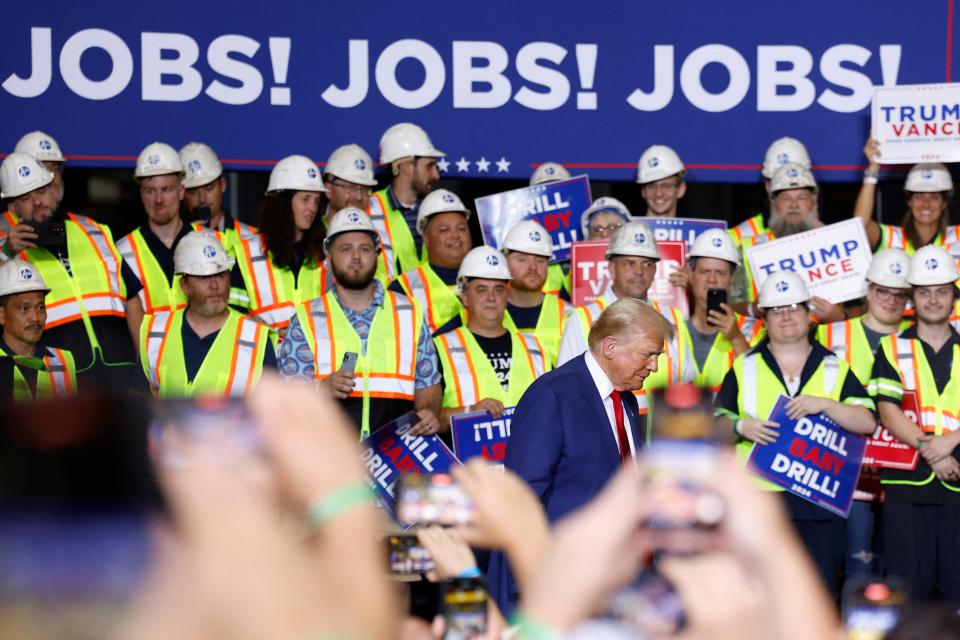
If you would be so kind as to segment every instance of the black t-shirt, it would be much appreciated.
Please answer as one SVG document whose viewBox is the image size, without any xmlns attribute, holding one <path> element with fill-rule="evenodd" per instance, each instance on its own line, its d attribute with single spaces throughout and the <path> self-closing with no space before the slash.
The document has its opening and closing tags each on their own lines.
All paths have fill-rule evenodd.
<svg viewBox="0 0 960 640">
<path fill-rule="evenodd" d="M 197 335 L 184 316 L 181 334 L 188 382 L 192 382 L 197 374 L 214 342 L 219 334 L 219 330 L 201 338 Z M 276 358 L 272 344 L 267 344 L 263 359 L 263 368 L 277 369 Z"/>
<path fill-rule="evenodd" d="M 542 308 L 542 304 L 531 307 L 521 307 L 508 303 L 506 308 L 519 331 L 529 331 L 535 329 L 539 319 L 540 313 Z"/>
<path fill-rule="evenodd" d="M 173 283 L 174 274 L 174 252 L 181 239 L 193 230 L 189 224 L 183 224 L 170 249 L 157 237 L 148 224 L 140 226 L 140 231 L 148 248 L 155 258 L 167 278 L 168 283 Z M 121 273 L 127 289 L 127 299 L 129 300 L 137 296 L 139 292 L 143 289 L 143 285 L 128 264 L 124 261 Z"/>
<path fill-rule="evenodd" d="M 458 272 L 458 269 L 454 269 L 441 267 L 431 263 L 428 265 L 446 285 L 452 285 L 456 284 Z M 388 287 L 389 290 L 397 293 L 406 294 L 400 282 L 399 279 L 394 279 Z"/>
<path fill-rule="evenodd" d="M 512 336 L 508 331 L 496 338 L 484 337 L 471 332 L 486 355 L 495 372 L 505 392 L 509 386 L 510 371 L 512 364 Z"/>
</svg>

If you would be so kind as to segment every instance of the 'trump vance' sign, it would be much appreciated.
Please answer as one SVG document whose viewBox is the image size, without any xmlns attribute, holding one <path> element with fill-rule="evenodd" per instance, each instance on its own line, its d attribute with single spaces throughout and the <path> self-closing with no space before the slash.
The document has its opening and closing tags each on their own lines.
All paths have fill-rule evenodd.
<svg viewBox="0 0 960 640">
<path fill-rule="evenodd" d="M 885 164 L 911 164 L 921 162 L 955 162 L 960 160 L 960 84 L 939 84 L 935 85 L 911 85 L 891 87 L 877 87 L 874 91 L 872 114 L 872 137 L 880 143 L 881 162 Z"/>
</svg>

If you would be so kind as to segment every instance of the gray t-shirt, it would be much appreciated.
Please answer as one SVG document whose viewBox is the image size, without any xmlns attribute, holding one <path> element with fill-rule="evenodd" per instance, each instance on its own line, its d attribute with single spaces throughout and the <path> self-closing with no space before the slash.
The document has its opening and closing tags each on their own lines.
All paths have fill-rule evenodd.
<svg viewBox="0 0 960 640">
<path fill-rule="evenodd" d="M 716 332 L 708 334 L 700 332 L 694 325 L 692 318 L 685 320 L 691 336 L 693 347 L 693 352 L 698 369 L 702 371 L 708 356 L 717 336 Z"/>
<path fill-rule="evenodd" d="M 873 330 L 865 324 L 862 324 L 866 337 L 869 346 L 871 351 L 875 352 L 880 340 L 888 334 L 878 332 Z"/>
</svg>

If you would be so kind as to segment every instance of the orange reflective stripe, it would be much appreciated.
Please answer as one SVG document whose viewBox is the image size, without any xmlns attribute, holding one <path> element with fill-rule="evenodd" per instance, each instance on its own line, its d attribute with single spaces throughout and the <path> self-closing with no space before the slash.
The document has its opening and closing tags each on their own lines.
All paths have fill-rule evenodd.
<svg viewBox="0 0 960 640">
<path fill-rule="evenodd" d="M 254 266 L 252 262 L 252 258 L 249 246 L 249 242 L 260 241 L 258 237 L 257 239 L 252 239 L 248 242 L 241 242 L 240 244 L 243 250 L 245 261 L 249 267 L 252 278 L 255 280 L 254 271 Z M 260 288 L 254 280 L 253 285 L 254 294 L 256 301 L 256 305 L 258 308 L 262 306 L 262 302 L 260 296 Z"/>
<path fill-rule="evenodd" d="M 460 407 L 464 406 L 463 401 L 461 387 L 459 377 L 454 370 L 454 376 L 453 385 L 454 383 L 457 399 L 457 406 Z M 444 352 L 450 360 L 451 367 L 453 370 L 452 351 L 448 339 L 447 334 L 441 334 L 439 337 L 444 346 Z"/>
<path fill-rule="evenodd" d="M 131 234 L 131 239 L 129 243 L 137 265 L 137 271 L 136 275 L 140 279 L 142 287 L 141 292 L 144 296 L 145 305 L 144 310 L 149 314 L 153 308 L 152 301 L 150 296 L 149 289 L 146 285 L 144 273 L 145 271 L 137 242 Z"/>
<path fill-rule="evenodd" d="M 68 394 L 74 394 L 75 390 L 72 385 L 70 371 L 67 365 L 67 360 L 62 350 L 58 348 L 55 348 L 56 353 L 58 358 L 64 367 L 64 385 Z"/>
<path fill-rule="evenodd" d="M 160 378 L 160 374 L 162 366 L 162 362 L 171 324 L 173 319 L 173 313 L 169 311 L 166 315 L 162 338 L 158 349 L 156 361 L 156 371 L 155 375 L 157 387 L 159 390 L 161 381 Z M 158 319 L 155 315 L 154 322 Z M 153 332 L 148 332 L 148 340 L 150 333 Z"/>
<path fill-rule="evenodd" d="M 399 323 L 399 314 L 395 313 L 394 314 L 392 319 L 394 327 L 394 335 L 396 339 L 394 344 L 395 350 L 395 361 L 399 367 L 401 361 L 400 350 L 400 345 L 401 335 Z M 387 291 L 390 297 L 390 301 L 392 308 L 397 309 L 397 304 L 394 292 Z"/>
<path fill-rule="evenodd" d="M 226 392 L 228 395 L 233 386 L 233 382 L 235 377 L 238 360 L 238 355 L 240 347 L 240 336 L 244 322 L 241 321 L 237 323 L 234 338 L 234 344 L 226 387 Z"/>
<path fill-rule="evenodd" d="M 263 341 L 263 335 L 266 330 L 265 325 L 258 324 L 256 328 L 255 335 L 254 345 L 248 369 L 246 385 L 245 384 L 244 395 L 249 394 L 255 378 L 255 373 L 258 363 L 257 355 L 259 351 L 260 346 Z M 238 327 L 242 327 L 244 320 L 242 320 L 238 323 Z M 237 341 L 239 347 L 239 338 Z M 231 388 L 228 384 L 228 390 Z"/>
<path fill-rule="evenodd" d="M 459 336 L 464 349 L 465 356 L 469 367 L 474 396 L 476 398 L 480 399 L 478 378 L 471 354 L 466 341 L 462 328 L 456 330 Z"/>
<path fill-rule="evenodd" d="M 847 347 L 845 351 L 845 361 L 850 365 L 852 365 L 852 353 L 853 349 L 852 330 L 852 322 L 848 321 L 844 323 L 845 336 L 845 343 Z"/>
</svg>

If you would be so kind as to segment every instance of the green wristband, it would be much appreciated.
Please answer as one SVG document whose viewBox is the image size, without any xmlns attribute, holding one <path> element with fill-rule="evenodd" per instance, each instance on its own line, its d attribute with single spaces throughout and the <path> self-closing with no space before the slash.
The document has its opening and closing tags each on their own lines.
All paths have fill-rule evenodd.
<svg viewBox="0 0 960 640">
<path fill-rule="evenodd" d="M 556 640 L 562 636 L 561 631 L 530 617 L 518 610 L 512 618 L 512 624 L 520 628 L 516 637 L 521 640 Z"/>
<path fill-rule="evenodd" d="M 338 516 L 356 507 L 371 503 L 373 497 L 372 490 L 363 482 L 342 487 L 334 490 L 321 497 L 316 498 L 309 503 L 307 510 L 307 521 L 312 528 L 318 528 Z"/>
<path fill-rule="evenodd" d="M 917 441 L 917 450 L 919 451 L 925 443 L 924 442 L 921 438 L 918 438 Z"/>
</svg>

